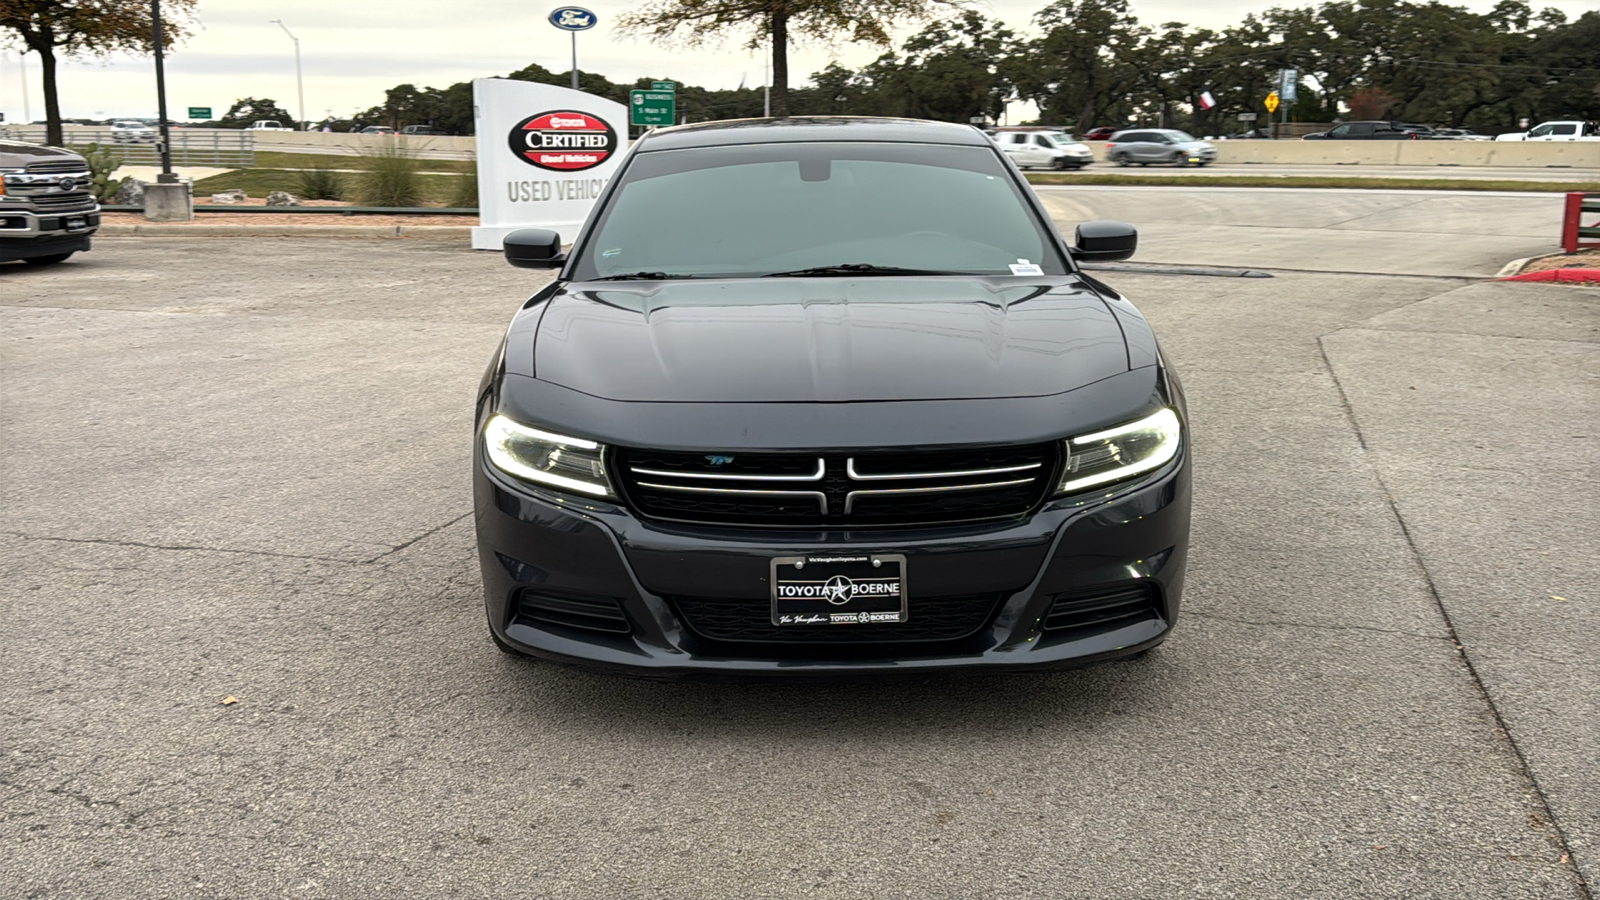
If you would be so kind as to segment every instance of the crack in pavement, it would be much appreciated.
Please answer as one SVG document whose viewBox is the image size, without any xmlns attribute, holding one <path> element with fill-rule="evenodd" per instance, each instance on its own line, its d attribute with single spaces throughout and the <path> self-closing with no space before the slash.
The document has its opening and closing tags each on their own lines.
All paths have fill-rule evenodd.
<svg viewBox="0 0 1600 900">
<path fill-rule="evenodd" d="M 1260 621 L 1236 618 L 1185 608 L 1181 614 L 1198 618 L 1262 627 L 1300 628 L 1314 630 L 1343 630 L 1362 631 L 1416 638 L 1433 641 L 1449 641 L 1454 639 L 1448 635 L 1432 635 L 1414 632 L 1370 626 L 1281 621 Z"/>
<path fill-rule="evenodd" d="M 309 560 L 354 564 L 364 561 L 345 558 L 308 554 L 294 554 L 266 551 L 192 545 L 164 545 L 141 542 L 104 539 L 71 538 L 30 535 L 22 532 L 4 531 L 0 535 L 15 537 L 26 541 L 105 545 L 179 552 L 210 552 Z"/>
<path fill-rule="evenodd" d="M 1538 804 L 1548 840 L 1559 855 L 1559 863 L 1572 879 L 1579 895 L 1586 900 L 1594 900 L 1594 895 L 1575 859 L 1571 843 L 1557 816 L 1546 792 L 1533 771 L 1527 756 L 1465 646 L 1433 577 L 1424 560 L 1408 522 L 1399 507 L 1366 439 L 1348 394 L 1332 362 L 1322 335 L 1316 340 L 1326 369 L 1338 391 L 1343 412 L 1379 487 L 1384 502 L 1400 529 L 1403 539 L 1461 662 L 1494 723 L 1496 732 L 1503 736 Z"/>
</svg>

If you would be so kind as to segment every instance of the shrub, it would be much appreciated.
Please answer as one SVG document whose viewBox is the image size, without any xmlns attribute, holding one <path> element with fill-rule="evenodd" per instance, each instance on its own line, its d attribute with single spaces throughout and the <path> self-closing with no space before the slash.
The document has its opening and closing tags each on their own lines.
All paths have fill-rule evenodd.
<svg viewBox="0 0 1600 900">
<path fill-rule="evenodd" d="M 375 148 L 361 151 L 364 169 L 357 177 L 356 192 L 358 201 L 365 206 L 390 207 L 420 207 L 425 192 L 420 172 L 422 165 L 411 149 L 398 140 L 386 137 Z"/>
<path fill-rule="evenodd" d="M 102 147 L 97 143 L 90 143 L 83 150 L 81 154 L 87 162 L 91 177 L 91 188 L 97 200 L 102 203 L 108 203 L 113 200 L 123 180 L 111 178 L 115 170 L 120 167 L 121 161 L 118 154 L 111 147 Z"/>
<path fill-rule="evenodd" d="M 344 184 L 340 173 L 320 165 L 316 167 L 298 172 L 296 178 L 296 192 L 302 199 L 315 200 L 341 200 L 344 196 Z"/>
<path fill-rule="evenodd" d="M 446 204 L 451 208 L 466 209 L 477 209 L 479 205 L 478 182 L 476 170 L 464 175 L 453 179 L 453 191 Z"/>
</svg>

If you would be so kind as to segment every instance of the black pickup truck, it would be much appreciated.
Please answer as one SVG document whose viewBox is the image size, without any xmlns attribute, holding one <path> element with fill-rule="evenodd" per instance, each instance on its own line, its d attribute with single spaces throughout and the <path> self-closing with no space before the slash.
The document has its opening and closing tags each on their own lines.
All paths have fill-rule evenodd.
<svg viewBox="0 0 1600 900">
<path fill-rule="evenodd" d="M 1426 126 L 1379 120 L 1348 122 L 1340 124 L 1326 132 L 1307 134 L 1302 137 L 1306 140 L 1413 140 L 1430 138 L 1431 130 Z"/>
<path fill-rule="evenodd" d="M 90 237 L 100 225 L 100 209 L 91 190 L 91 174 L 84 157 L 66 150 L 13 141 L 0 141 L 0 261 L 21 260 L 32 265 L 47 265 L 61 262 L 76 252 L 90 250 Z"/>
</svg>

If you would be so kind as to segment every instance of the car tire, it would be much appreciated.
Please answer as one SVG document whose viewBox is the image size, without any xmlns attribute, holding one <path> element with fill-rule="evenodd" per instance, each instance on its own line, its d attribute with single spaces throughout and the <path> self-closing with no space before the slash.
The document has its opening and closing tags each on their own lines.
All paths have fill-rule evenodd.
<svg viewBox="0 0 1600 900">
<path fill-rule="evenodd" d="M 1181 168 L 1187 166 L 1187 154 L 1179 153 L 1173 156 L 1172 161 L 1174 165 Z"/>
<path fill-rule="evenodd" d="M 1108 157 L 1112 161 L 1118 166 L 1125 167 L 1129 166 L 1131 162 L 1125 154 L 1113 154 Z"/>
<path fill-rule="evenodd" d="M 70 252 L 50 255 L 24 258 L 22 261 L 29 265 L 43 267 L 58 264 L 66 260 L 73 255 L 74 251 Z"/>
</svg>

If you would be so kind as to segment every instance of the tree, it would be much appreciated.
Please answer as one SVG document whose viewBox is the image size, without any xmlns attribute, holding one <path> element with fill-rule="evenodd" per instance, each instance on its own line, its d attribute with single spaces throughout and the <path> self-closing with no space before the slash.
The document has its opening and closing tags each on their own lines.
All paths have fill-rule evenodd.
<svg viewBox="0 0 1600 900">
<path fill-rule="evenodd" d="M 792 34 L 825 40 L 844 33 L 850 41 L 889 46 L 889 30 L 898 23 L 925 19 L 937 8 L 962 6 L 967 0 L 648 0 L 646 5 L 621 17 L 619 26 L 623 32 L 679 41 L 692 46 L 706 43 L 727 32 L 749 32 L 748 47 L 757 48 L 764 42 L 771 46 L 772 70 L 771 103 L 774 116 L 790 115 L 787 51 Z"/>
<path fill-rule="evenodd" d="M 277 120 L 291 129 L 295 127 L 295 119 L 288 111 L 284 110 L 272 99 L 243 98 L 234 102 L 226 114 L 216 122 L 216 127 L 246 129 L 254 122 L 262 120 Z"/>
<path fill-rule="evenodd" d="M 1139 76 L 1127 59 L 1149 31 L 1140 27 L 1126 0 L 1058 0 L 1035 13 L 1034 22 L 1045 31 L 1044 36 L 1028 43 L 1028 50 L 1013 59 L 1011 75 L 1021 96 L 1039 104 L 1042 124 L 1065 124 L 1076 134 L 1109 120 L 1115 108 L 1118 120 L 1130 114 L 1126 101 Z"/>
<path fill-rule="evenodd" d="M 149 0 L 0 0 L 0 30 L 10 40 L 40 55 L 47 124 L 46 142 L 55 146 L 64 143 L 56 77 L 57 57 L 102 56 L 117 51 L 154 51 L 153 25 Z M 167 0 L 162 20 L 162 41 L 164 48 L 187 36 L 186 24 L 190 21 L 196 0 Z"/>
<path fill-rule="evenodd" d="M 997 120 L 1013 88 L 1000 69 L 1000 63 L 1014 53 L 1014 33 L 970 9 L 951 20 L 934 22 L 903 44 L 904 58 L 888 53 L 863 71 L 892 115 L 966 123 L 979 114 Z M 849 84 L 842 84 L 838 96 L 850 97 Z M 813 80 L 822 88 L 824 79 L 814 75 Z"/>
</svg>

